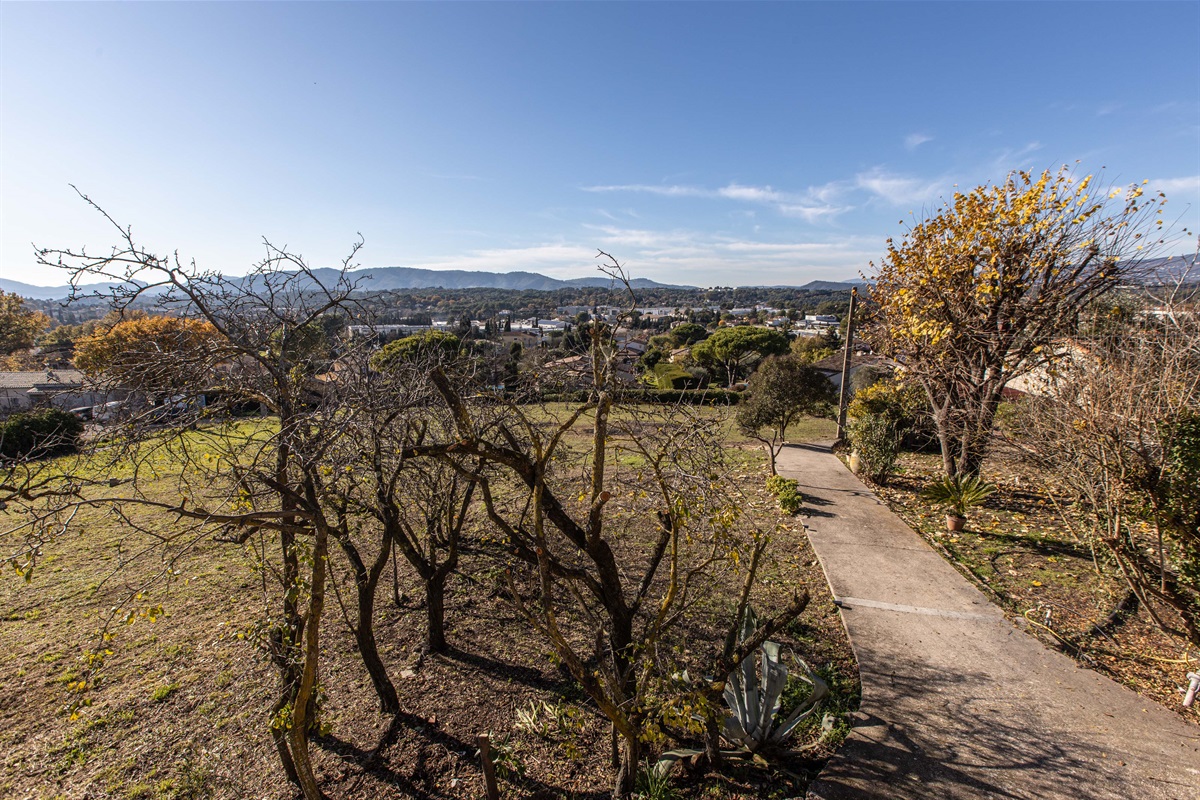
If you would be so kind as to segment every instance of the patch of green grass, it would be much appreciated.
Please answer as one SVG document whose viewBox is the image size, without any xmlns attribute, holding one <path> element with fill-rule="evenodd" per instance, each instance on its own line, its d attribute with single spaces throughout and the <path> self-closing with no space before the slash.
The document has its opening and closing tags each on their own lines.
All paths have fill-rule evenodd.
<svg viewBox="0 0 1200 800">
<path fill-rule="evenodd" d="M 837 426 L 836 421 L 828 419 L 812 417 L 801 417 L 789 426 L 786 437 L 789 442 L 798 443 L 824 441 L 831 441 L 837 437 Z"/>
<path fill-rule="evenodd" d="M 151 700 L 156 703 L 164 702 L 180 689 L 180 685 L 175 682 L 170 684 L 164 684 L 156 686 L 151 693 Z"/>
<path fill-rule="evenodd" d="M 662 772 L 656 769 L 653 762 L 647 761 L 639 770 L 636 779 L 636 797 L 640 800 L 678 800 L 681 796 L 672 784 L 672 772 Z"/>
<path fill-rule="evenodd" d="M 829 662 L 816 668 L 812 671 L 829 686 L 829 694 L 821 703 L 817 710 L 804 720 L 798 727 L 794 737 L 797 741 L 810 740 L 818 736 L 825 745 L 832 747 L 837 747 L 850 731 L 849 714 L 859 707 L 861 691 L 857 677 L 842 672 L 835 663 Z M 787 684 L 781 697 L 780 718 L 784 718 L 809 697 L 813 687 L 793 673 L 788 676 Z M 826 727 L 825 716 L 831 717 L 832 727 Z"/>
<path fill-rule="evenodd" d="M 71 683 L 78 679 L 79 673 L 77 668 L 73 667 L 67 667 L 55 677 L 51 679 L 51 683 L 64 684 Z"/>
<path fill-rule="evenodd" d="M 156 797 L 154 787 L 151 783 L 138 782 L 125 787 L 123 797 L 127 800 L 152 800 Z"/>
<path fill-rule="evenodd" d="M 184 643 L 173 643 L 163 647 L 161 651 L 164 657 L 172 659 L 192 654 L 195 651 L 192 645 Z"/>
<path fill-rule="evenodd" d="M 86 764 L 92 754 L 92 744 L 89 740 L 83 727 L 81 726 L 74 729 L 67 734 L 59 745 L 52 747 L 49 752 L 51 756 L 55 758 L 54 768 L 55 774 L 62 775 L 71 769 Z"/>
</svg>

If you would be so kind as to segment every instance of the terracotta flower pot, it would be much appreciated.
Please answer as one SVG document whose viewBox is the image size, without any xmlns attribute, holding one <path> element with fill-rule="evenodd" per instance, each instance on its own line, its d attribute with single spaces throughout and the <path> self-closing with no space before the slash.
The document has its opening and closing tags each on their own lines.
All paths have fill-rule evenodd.
<svg viewBox="0 0 1200 800">
<path fill-rule="evenodd" d="M 959 532 L 963 530 L 966 521 L 965 517 L 959 516 L 956 514 L 951 513 L 946 515 L 946 522 L 947 530 L 951 532 Z"/>
</svg>

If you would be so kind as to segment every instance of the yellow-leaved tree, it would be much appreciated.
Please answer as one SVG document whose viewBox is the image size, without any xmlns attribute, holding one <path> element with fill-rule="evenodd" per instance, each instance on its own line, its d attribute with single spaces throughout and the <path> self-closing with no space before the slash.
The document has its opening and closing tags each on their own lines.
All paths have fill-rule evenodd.
<svg viewBox="0 0 1200 800">
<path fill-rule="evenodd" d="M 1138 275 L 1145 260 L 1163 245 L 1163 194 L 1146 195 L 1142 186 L 1102 187 L 1094 176 L 1078 177 L 1065 166 L 1056 172 L 1011 172 L 1003 182 L 957 193 L 931 216 L 909 229 L 898 243 L 890 239 L 870 297 L 878 307 L 867 334 L 877 348 L 900 364 L 902 375 L 920 385 L 928 398 L 947 475 L 978 473 L 1003 390 L 1012 379 L 1052 360 L 1058 340 L 1075 330 L 1081 311 L 1097 298 Z"/>
<path fill-rule="evenodd" d="M 24 308 L 24 298 L 0 290 L 0 364 L 9 369 L 21 368 L 20 359 L 15 357 L 16 354 L 34 347 L 38 334 L 49 326 L 50 320 L 46 315 L 38 311 Z"/>
<path fill-rule="evenodd" d="M 220 336 L 213 324 L 203 320 L 164 315 L 149 315 L 135 312 L 125 319 L 80 339 L 76 344 L 75 365 L 94 378 L 111 383 L 116 387 L 145 392 L 161 393 L 204 384 L 215 362 L 219 358 Z M 164 368 L 164 363 L 170 363 L 170 368 Z"/>
</svg>

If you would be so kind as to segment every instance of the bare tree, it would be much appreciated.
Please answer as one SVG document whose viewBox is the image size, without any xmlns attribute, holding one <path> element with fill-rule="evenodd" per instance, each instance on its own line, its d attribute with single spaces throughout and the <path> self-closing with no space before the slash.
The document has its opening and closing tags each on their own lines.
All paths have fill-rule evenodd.
<svg viewBox="0 0 1200 800">
<path fill-rule="evenodd" d="M 492 398 L 464 397 L 441 369 L 432 371 L 432 381 L 455 419 L 455 442 L 414 447 L 409 455 L 453 457 L 500 467 L 501 475 L 476 475 L 487 516 L 506 539 L 516 559 L 534 567 L 527 583 L 516 568 L 509 573 L 509 592 L 524 618 L 551 643 L 564 664 L 614 727 L 615 798 L 631 792 L 647 722 L 652 714 L 650 692 L 662 679 L 659 649 L 669 631 L 686 617 L 717 572 L 750 546 L 750 534 L 738 526 L 738 500 L 729 480 L 719 436 L 720 420 L 685 406 L 655 408 L 623 404 L 613 368 L 613 328 L 592 325 L 590 400 L 560 409 L 499 403 Z M 622 268 L 609 256 L 608 272 L 624 282 Z"/>
<path fill-rule="evenodd" d="M 354 244 L 337 279 L 324 285 L 300 257 L 266 243 L 266 255 L 245 278 L 233 278 L 145 250 L 103 210 L 84 197 L 118 231 L 119 243 L 100 257 L 83 251 L 40 249 L 39 262 L 69 270 L 72 285 L 114 283 L 106 298 L 120 314 L 137 304 L 150 304 L 164 314 L 200 323 L 208 333 L 200 346 L 150 348 L 135 362 L 123 359 L 96 366 L 97 378 L 127 391 L 135 400 L 120 431 L 93 455 L 95 469 L 106 459 L 114 473 L 129 477 L 122 491 L 88 493 L 82 502 L 111 505 L 133 531 L 140 528 L 128 507 L 158 510 L 176 523 L 170 536 L 157 535 L 160 544 L 186 546 L 218 530 L 224 539 L 244 543 L 256 536 L 264 574 L 264 598 L 269 603 L 261 639 L 279 675 L 279 692 L 271 713 L 271 730 L 284 771 L 309 799 L 322 796 L 309 759 L 308 736 L 317 724 L 317 685 L 330 537 L 337 534 L 337 520 L 330 517 L 324 458 L 351 428 L 347 413 L 319 376 L 329 355 L 319 335 L 323 316 L 352 307 L 354 286 L 344 275 L 362 242 Z M 149 493 L 142 488 L 156 460 L 166 457 L 180 467 L 176 499 Z M 261 409 L 269 418 L 249 421 L 235 416 L 249 408 Z M 53 519 L 64 520 L 70 511 L 61 507 Z"/>
<path fill-rule="evenodd" d="M 1058 343 L 1055 361 L 1026 403 L 1016 438 L 1028 454 L 1068 488 L 1094 541 L 1111 554 L 1125 582 L 1161 628 L 1200 647 L 1200 321 L 1200 289 L 1193 259 L 1172 259 L 1176 270 L 1160 275 L 1137 301 L 1132 313 L 1098 315 L 1089 333 Z"/>
<path fill-rule="evenodd" d="M 354 388 L 342 396 L 358 410 L 355 416 L 356 437 L 345 455 L 345 472 L 352 477 L 340 489 L 346 510 L 371 523 L 359 526 L 373 534 L 375 558 L 368 570 L 351 536 L 343 535 L 339 539 L 354 567 L 359 595 L 359 622 L 355 629 L 361 647 L 374 652 L 374 643 L 363 641 L 362 631 L 369 622 L 379 579 L 391 552 L 398 551 L 418 575 L 423 587 L 427 613 L 426 642 L 429 652 L 445 651 L 445 595 L 448 578 L 458 568 L 460 539 L 470 516 L 481 465 L 452 458 L 412 457 L 412 453 L 433 444 L 442 445 L 455 439 L 454 423 L 426 380 L 429 369 L 446 368 L 464 386 L 470 385 L 470 360 L 457 357 L 459 352 L 436 348 L 427 352 L 412 352 L 409 357 L 389 359 L 385 365 L 376 357 L 370 361 L 377 369 L 363 365 L 344 381 Z"/>
</svg>

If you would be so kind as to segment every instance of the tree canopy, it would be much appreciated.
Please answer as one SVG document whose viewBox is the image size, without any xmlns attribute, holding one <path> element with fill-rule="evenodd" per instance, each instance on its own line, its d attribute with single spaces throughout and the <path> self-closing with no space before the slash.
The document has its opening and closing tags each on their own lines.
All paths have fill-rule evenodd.
<svg viewBox="0 0 1200 800">
<path fill-rule="evenodd" d="M 785 335 L 779 331 L 751 326 L 734 326 L 720 329 L 693 347 L 692 356 L 699 363 L 706 366 L 714 366 L 721 370 L 731 386 L 759 360 L 768 356 L 788 353 L 789 344 Z"/>
<path fill-rule="evenodd" d="M 890 240 L 870 297 L 878 309 L 870 336 L 877 348 L 899 362 L 905 375 L 923 387 L 932 410 L 947 474 L 977 473 L 1003 389 L 1011 379 L 1046 361 L 1051 341 L 1074 330 L 1081 310 L 1138 270 L 1140 260 L 1161 243 L 1163 195 L 1148 199 L 1140 186 L 1105 191 L 1091 175 L 1079 179 L 1066 167 L 1055 173 L 1012 172 L 1003 182 L 958 193 L 932 216 L 909 229 L 899 243 Z"/>
<path fill-rule="evenodd" d="M 220 337 L 215 327 L 207 321 L 164 315 L 139 314 L 83 337 L 76 344 L 75 365 L 81 370 L 93 376 L 104 376 L 127 387 L 148 390 L 166 389 L 193 383 L 199 372 L 212 362 L 213 353 Z M 162 368 L 164 361 L 172 363 L 170 371 Z"/>
<path fill-rule="evenodd" d="M 444 363 L 454 359 L 459 355 L 461 344 L 459 337 L 445 331 L 429 330 L 392 341 L 379 350 L 371 359 L 371 364 L 375 369 L 384 370 L 397 364 L 432 359 L 434 363 Z"/>
<path fill-rule="evenodd" d="M 38 334 L 48 326 L 50 321 L 46 315 L 38 311 L 24 308 L 24 298 L 14 294 L 9 294 L 0 289 L 0 357 L 9 356 L 15 353 L 32 348 L 35 344 Z"/>
<path fill-rule="evenodd" d="M 671 329 L 668 335 L 672 343 L 677 347 L 685 346 L 694 344 L 705 339 L 709 336 L 709 331 L 702 325 L 690 322 L 686 322 L 678 325 Z"/>
<path fill-rule="evenodd" d="M 737 421 L 743 430 L 763 443 L 769 456 L 771 473 L 776 475 L 776 457 L 784 442 L 788 426 L 800 415 L 830 415 L 836 401 L 836 395 L 832 383 L 820 372 L 792 355 L 768 357 L 751 378 L 749 384 L 749 396 L 738 406 Z"/>
</svg>

